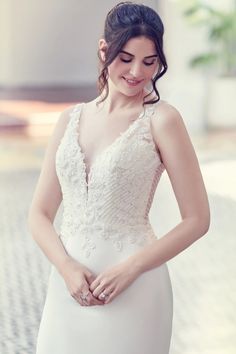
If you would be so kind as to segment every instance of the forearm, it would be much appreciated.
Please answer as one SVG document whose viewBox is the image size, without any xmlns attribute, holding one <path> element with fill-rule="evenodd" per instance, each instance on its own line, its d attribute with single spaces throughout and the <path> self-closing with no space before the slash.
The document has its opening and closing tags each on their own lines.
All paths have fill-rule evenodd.
<svg viewBox="0 0 236 354">
<path fill-rule="evenodd" d="M 70 258 L 65 249 L 59 237 L 58 236 L 51 220 L 45 215 L 36 212 L 29 216 L 29 229 L 34 239 L 46 256 L 51 263 L 57 268 L 59 272 L 61 272 L 66 261 L 68 261 Z"/>
<path fill-rule="evenodd" d="M 135 272 L 139 274 L 152 269 L 159 266 L 168 261 L 174 257 L 193 243 L 207 232 L 208 226 L 204 226 L 201 222 L 190 218 L 186 218 L 174 228 L 161 238 L 146 246 L 132 256 L 128 258 L 128 262 Z"/>
</svg>

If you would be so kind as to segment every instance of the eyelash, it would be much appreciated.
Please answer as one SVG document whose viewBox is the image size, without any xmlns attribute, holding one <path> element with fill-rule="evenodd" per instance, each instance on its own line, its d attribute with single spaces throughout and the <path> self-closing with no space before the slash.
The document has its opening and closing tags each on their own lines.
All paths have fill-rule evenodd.
<svg viewBox="0 0 236 354">
<path fill-rule="evenodd" d="M 120 58 L 121 61 L 127 63 L 131 62 L 131 60 L 127 60 Z M 149 66 L 153 65 L 155 61 L 151 63 L 144 63 L 144 65 Z"/>
</svg>

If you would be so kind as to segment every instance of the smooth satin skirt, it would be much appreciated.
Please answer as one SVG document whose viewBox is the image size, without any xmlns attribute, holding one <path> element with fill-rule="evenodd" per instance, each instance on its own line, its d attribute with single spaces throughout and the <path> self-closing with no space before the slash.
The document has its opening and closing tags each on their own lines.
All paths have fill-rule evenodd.
<svg viewBox="0 0 236 354">
<path fill-rule="evenodd" d="M 51 270 L 45 304 L 39 330 L 36 354 L 168 354 L 170 345 L 172 329 L 173 303 L 172 288 L 167 265 L 164 264 L 142 274 L 125 290 L 121 293 L 109 304 L 98 306 L 81 306 L 70 294 L 63 279 L 53 266 Z M 67 240 L 66 246 L 67 252 L 97 275 L 102 271 L 122 261 L 140 249 L 136 244 L 131 244 L 120 252 L 111 247 L 110 243 L 101 239 L 96 250 L 90 257 L 86 257 L 82 251 L 78 236 Z"/>
</svg>

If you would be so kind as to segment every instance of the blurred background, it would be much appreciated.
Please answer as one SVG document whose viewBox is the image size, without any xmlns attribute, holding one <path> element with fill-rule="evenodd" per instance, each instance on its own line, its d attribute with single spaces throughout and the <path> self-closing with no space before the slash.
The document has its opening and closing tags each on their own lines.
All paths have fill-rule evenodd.
<svg viewBox="0 0 236 354">
<path fill-rule="evenodd" d="M 49 1 L 11 0 L 0 0 L 0 319 L 0 354 L 33 354 L 39 324 L 45 298 L 50 265 L 32 239 L 27 228 L 27 216 L 34 189 L 38 178 L 48 140 L 61 111 L 72 104 L 90 101 L 97 96 L 96 82 L 98 71 L 97 44 L 102 35 L 104 20 L 107 13 L 118 1 L 103 1 L 53 0 Z M 173 333 L 170 354 L 232 354 L 236 352 L 236 267 L 235 263 L 236 237 L 236 34 L 236 1 L 228 0 L 177 0 L 141 1 L 155 9 L 160 15 L 165 26 L 164 47 L 169 68 L 157 85 L 162 98 L 177 108 L 182 115 L 197 155 L 208 194 L 211 210 L 211 225 L 207 234 L 168 263 L 174 294 L 174 310 Z M 165 171 L 156 192 L 150 215 L 151 224 L 161 237 L 180 220 L 177 204 Z"/>
</svg>

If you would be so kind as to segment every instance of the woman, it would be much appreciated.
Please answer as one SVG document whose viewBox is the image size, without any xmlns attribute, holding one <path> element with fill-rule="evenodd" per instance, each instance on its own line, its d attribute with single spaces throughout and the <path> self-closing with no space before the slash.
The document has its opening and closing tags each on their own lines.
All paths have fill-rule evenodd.
<svg viewBox="0 0 236 354">
<path fill-rule="evenodd" d="M 104 37 L 99 41 L 100 74 L 99 79 L 100 94 L 95 100 L 70 107 L 62 113 L 49 144 L 29 214 L 29 224 L 32 235 L 52 264 L 48 290 L 37 342 L 37 354 L 168 354 L 170 345 L 172 326 L 172 289 L 166 262 L 185 249 L 206 233 L 209 227 L 209 205 L 197 158 L 181 116 L 175 108 L 165 101 L 161 101 L 156 86 L 157 80 L 168 70 L 163 48 L 163 24 L 157 13 L 149 7 L 129 2 L 117 4 L 108 14 L 105 23 Z M 182 221 L 159 240 L 154 233 L 149 222 L 148 215 L 159 179 L 166 168 L 180 209 Z M 53 223 L 57 210 L 63 199 L 64 211 L 60 234 L 56 233 Z"/>
</svg>

